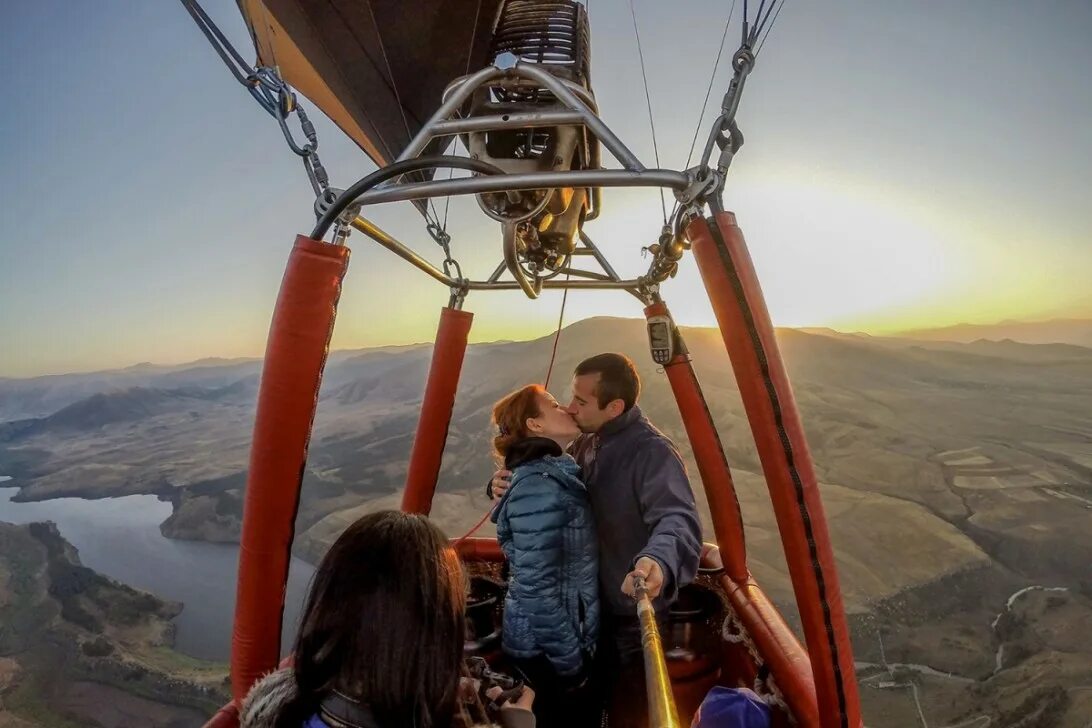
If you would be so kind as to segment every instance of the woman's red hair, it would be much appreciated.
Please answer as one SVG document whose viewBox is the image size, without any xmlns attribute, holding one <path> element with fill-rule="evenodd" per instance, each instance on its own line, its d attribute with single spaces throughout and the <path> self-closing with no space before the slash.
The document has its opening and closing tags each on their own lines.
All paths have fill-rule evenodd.
<svg viewBox="0 0 1092 728">
<path fill-rule="evenodd" d="M 503 462 L 508 451 L 512 444 L 531 435 L 526 425 L 527 419 L 541 416 L 539 397 L 547 394 L 541 384 L 530 384 L 507 395 L 494 405 L 492 413 L 492 421 L 498 432 L 493 441 L 493 448 L 498 461 Z"/>
</svg>

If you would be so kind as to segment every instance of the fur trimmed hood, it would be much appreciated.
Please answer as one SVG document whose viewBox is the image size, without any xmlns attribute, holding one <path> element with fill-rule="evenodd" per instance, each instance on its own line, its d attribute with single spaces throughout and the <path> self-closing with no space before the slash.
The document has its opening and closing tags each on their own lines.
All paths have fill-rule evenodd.
<svg viewBox="0 0 1092 728">
<path fill-rule="evenodd" d="M 277 718 L 281 711 L 297 694 L 297 687 L 292 668 L 282 668 L 267 675 L 254 684 L 243 702 L 240 712 L 240 728 L 274 728 Z M 472 728 L 535 728 L 535 717 L 527 710 L 502 710 L 501 715 L 501 725 L 491 724 L 480 724 Z"/>
<path fill-rule="evenodd" d="M 253 685 L 243 702 L 240 712 L 240 728 L 274 728 L 277 717 L 281 711 L 297 694 L 297 688 L 292 669 L 285 668 L 270 673 Z"/>
</svg>

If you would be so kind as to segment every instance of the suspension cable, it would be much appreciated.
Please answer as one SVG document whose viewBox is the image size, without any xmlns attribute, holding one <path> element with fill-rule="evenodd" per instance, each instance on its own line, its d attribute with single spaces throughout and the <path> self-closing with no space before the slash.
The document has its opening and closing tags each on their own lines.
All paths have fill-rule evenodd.
<svg viewBox="0 0 1092 728">
<path fill-rule="evenodd" d="M 183 5 L 223 61 L 239 82 L 245 86 L 251 86 L 251 74 L 253 70 L 250 66 L 239 54 L 200 6 L 194 0 L 181 0 Z"/>
<path fill-rule="evenodd" d="M 264 110 L 275 118 L 291 151 L 302 158 L 307 176 L 317 197 L 321 195 L 329 188 L 329 177 L 318 156 L 318 140 L 316 130 L 291 89 L 281 78 L 275 68 L 251 66 L 234 47 L 196 0 L 180 0 L 182 4 L 215 51 L 239 83 L 243 85 Z M 297 116 L 306 141 L 302 144 L 297 143 L 287 123 L 288 116 L 294 112 Z"/>
<path fill-rule="evenodd" d="M 760 0 L 759 6 L 753 22 L 750 21 L 747 0 L 744 0 L 744 9 L 743 30 L 741 46 L 747 50 L 751 51 L 752 55 L 757 55 L 776 22 L 778 16 L 786 0 L 772 0 L 767 7 L 767 0 Z"/>
<path fill-rule="evenodd" d="M 267 87 L 266 79 L 240 55 L 199 4 L 196 0 L 180 0 L 183 5 L 202 33 L 238 82 L 245 87 L 252 96 L 266 112 L 275 117 L 278 113 L 276 96 Z"/>
<path fill-rule="evenodd" d="M 544 389 L 548 389 L 557 353 L 559 340 L 562 329 L 567 298 L 569 290 L 567 286 L 563 291 L 562 301 L 550 359 L 547 371 L 543 385 Z M 566 281 L 570 279 L 570 274 L 566 274 Z"/>
<path fill-rule="evenodd" d="M 696 142 L 701 129 L 702 122 L 707 106 L 708 102 L 725 45 L 725 43 L 736 5 L 736 0 L 733 0 L 724 29 L 716 58 L 696 126 L 686 163 L 684 169 L 689 168 Z"/>
<path fill-rule="evenodd" d="M 749 15 L 748 0 L 744 0 L 742 27 L 742 31 L 741 46 L 746 46 L 748 39 L 748 31 Z"/>
<path fill-rule="evenodd" d="M 760 6 L 758 16 L 760 16 L 758 24 L 755 31 L 755 37 L 757 38 L 761 31 L 768 21 L 772 12 L 777 4 L 776 0 L 772 3 L 766 11 L 765 16 L 762 16 L 762 10 L 766 0 L 762 0 L 762 4 Z"/>
<path fill-rule="evenodd" d="M 765 33 L 760 40 L 755 50 L 756 56 L 764 45 L 767 39 L 772 31 L 773 27 L 776 22 L 779 15 L 787 0 L 782 0 L 773 16 Z"/>
<path fill-rule="evenodd" d="M 469 75 L 469 72 L 475 44 L 479 20 L 482 7 L 482 0 L 478 0 L 477 5 L 470 42 L 467 52 L 467 59 L 466 66 L 464 70 L 464 76 Z M 449 208 L 451 199 L 451 195 L 447 195 L 445 199 L 443 220 L 440 229 L 442 233 L 446 234 Z M 453 139 L 452 146 L 452 154 L 457 150 L 458 141 Z M 449 168 L 449 180 L 453 178 L 454 168 Z"/>
<path fill-rule="evenodd" d="M 724 187 L 724 177 L 734 157 L 745 141 L 736 121 L 736 114 L 745 82 L 754 67 L 757 54 L 768 37 L 787 0 L 760 0 L 755 18 L 751 19 L 748 0 L 743 0 L 742 36 L 741 43 L 732 60 L 733 76 L 721 104 L 721 113 L 714 123 L 703 152 L 700 165 L 703 173 L 708 171 L 713 148 L 719 147 L 721 151 L 715 166 L 718 174 L 713 191 L 713 197 L 719 199 Z"/>
<path fill-rule="evenodd" d="M 634 0 L 629 0 L 629 4 L 634 28 L 647 105 L 655 159 L 657 168 L 661 167 L 658 151 L 658 147 L 648 82 L 642 47 L 639 32 Z M 660 188 L 661 204 L 665 228 L 668 221 L 664 192 L 663 188 Z"/>
<path fill-rule="evenodd" d="M 766 0 L 759 0 L 759 6 L 755 16 L 755 22 L 752 26 L 752 33 L 754 33 L 757 26 L 761 20 L 763 14 L 763 10 L 766 4 Z"/>
<path fill-rule="evenodd" d="M 736 0 L 733 0 L 724 28 L 717 54 L 701 109 L 696 122 L 694 133 L 684 169 L 689 169 L 692 157 L 701 128 L 707 106 L 723 52 L 736 5 Z M 669 220 L 674 220 L 681 206 L 680 202 L 676 199 Z"/>
</svg>

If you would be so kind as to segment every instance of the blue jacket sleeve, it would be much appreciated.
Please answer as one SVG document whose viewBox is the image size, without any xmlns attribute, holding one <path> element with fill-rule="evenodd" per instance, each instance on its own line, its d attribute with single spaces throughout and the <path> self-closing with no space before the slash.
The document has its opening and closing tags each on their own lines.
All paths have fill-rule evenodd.
<svg viewBox="0 0 1092 728">
<path fill-rule="evenodd" d="M 676 449 L 666 440 L 655 439 L 645 444 L 638 452 L 635 489 L 643 520 L 651 535 L 646 545 L 634 560 L 647 555 L 659 562 L 664 572 L 664 583 L 660 598 L 667 602 L 674 601 L 680 587 L 692 582 L 697 573 L 702 545 L 700 521 L 684 464 Z"/>
<path fill-rule="evenodd" d="M 583 657 L 579 637 L 571 627 L 562 595 L 562 572 L 564 564 L 564 530 L 568 521 L 566 506 L 559 486 L 547 477 L 527 476 L 513 489 L 506 508 L 518 576 L 515 582 L 516 595 L 526 612 L 535 641 L 560 675 L 573 675 L 580 671 Z"/>
</svg>

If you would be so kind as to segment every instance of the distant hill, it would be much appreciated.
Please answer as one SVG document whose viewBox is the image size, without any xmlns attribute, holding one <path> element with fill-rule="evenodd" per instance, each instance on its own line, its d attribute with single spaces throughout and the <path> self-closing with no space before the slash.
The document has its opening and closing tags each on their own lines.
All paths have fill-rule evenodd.
<svg viewBox="0 0 1092 728">
<path fill-rule="evenodd" d="M 166 412 L 178 405 L 180 400 L 208 397 L 207 390 L 198 389 L 184 390 L 168 390 L 139 387 L 132 387 L 127 389 L 98 393 L 70 405 L 42 420 L 42 425 L 56 430 L 86 430 L 110 424 L 135 421 Z"/>
<path fill-rule="evenodd" d="M 261 367 L 261 360 L 236 360 L 221 362 L 202 361 L 176 366 L 137 365 L 130 368 L 97 372 L 55 375 L 21 379 L 0 379 L 0 422 L 48 416 L 68 406 L 95 395 L 137 388 L 166 390 L 190 387 L 215 388 L 230 385 L 249 375 L 258 375 Z"/>
<path fill-rule="evenodd" d="M 178 389 L 191 388 L 217 388 L 235 384 L 249 377 L 255 383 L 261 370 L 262 360 L 251 358 L 230 359 L 207 358 L 178 365 L 159 365 L 144 363 L 121 369 L 23 378 L 0 378 L 0 423 L 23 419 L 44 417 L 92 395 L 134 388 Z M 412 351 L 429 351 L 429 345 L 419 344 L 332 352 L 329 359 L 331 365 L 353 360 L 368 361 Z"/>
<path fill-rule="evenodd" d="M 920 329 L 899 332 L 898 337 L 936 341 L 949 341 L 967 343 L 978 340 L 1001 341 L 1006 340 L 1034 344 L 1071 344 L 1086 347 L 1092 347 L 1092 319 L 1053 319 L 1042 321 L 1006 321 L 996 324 L 960 324 L 942 328 Z"/>
</svg>

